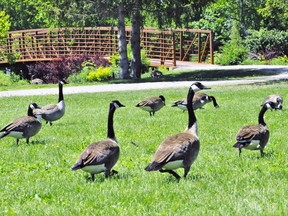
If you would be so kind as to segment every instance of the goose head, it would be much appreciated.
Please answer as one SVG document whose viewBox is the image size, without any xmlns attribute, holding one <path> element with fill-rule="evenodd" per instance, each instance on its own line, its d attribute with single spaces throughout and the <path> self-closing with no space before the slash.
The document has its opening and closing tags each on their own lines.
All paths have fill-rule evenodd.
<svg viewBox="0 0 288 216">
<path fill-rule="evenodd" d="M 272 109 L 278 110 L 282 110 L 282 108 L 283 98 L 278 94 L 274 94 L 267 96 L 264 101 L 263 100 L 262 106 L 268 102 L 269 102 L 273 103 L 273 107 L 275 107 Z"/>
<path fill-rule="evenodd" d="M 192 82 L 191 89 L 195 92 L 197 92 L 204 89 L 212 89 L 208 87 L 199 82 L 194 82 L 193 84 Z"/>
<path fill-rule="evenodd" d="M 112 102 L 111 100 L 110 106 L 110 110 L 115 109 L 116 111 L 116 109 L 121 107 L 125 107 L 126 106 L 122 104 L 117 100 L 113 100 Z"/>
<path fill-rule="evenodd" d="M 165 99 L 163 95 L 160 95 L 159 97 L 163 102 L 164 106 L 165 104 Z"/>
</svg>

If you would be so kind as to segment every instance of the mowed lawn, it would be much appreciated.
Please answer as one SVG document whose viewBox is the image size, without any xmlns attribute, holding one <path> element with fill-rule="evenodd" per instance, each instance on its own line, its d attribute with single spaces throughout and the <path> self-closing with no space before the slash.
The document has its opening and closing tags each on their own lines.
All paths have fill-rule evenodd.
<svg viewBox="0 0 288 216">
<path fill-rule="evenodd" d="M 189 85 L 178 89 L 162 89 L 141 91 L 64 95 L 67 107 L 65 116 L 51 127 L 44 122 L 41 131 L 35 136 L 31 138 L 28 146 L 23 138 L 17 146 L 14 138 L 6 137 L 0 140 L 1 149 L 0 178 L 0 215 L 154 215 L 287 215 L 288 209 L 288 117 L 287 108 L 288 89 L 287 82 L 274 82 L 276 83 L 232 86 L 215 86 L 210 90 L 202 91 L 216 98 L 220 108 L 216 110 L 210 102 L 204 109 L 196 111 L 199 128 L 199 136 L 201 144 L 200 152 L 186 179 L 181 179 L 179 183 L 167 173 L 147 172 L 143 169 L 149 164 L 156 149 L 167 136 L 183 131 L 187 124 L 187 113 L 171 106 L 173 101 L 186 97 Z M 127 107 L 116 110 L 114 117 L 114 128 L 121 149 L 120 158 L 115 167 L 119 174 L 105 180 L 103 173 L 95 175 L 95 181 L 91 182 L 90 175 L 81 170 L 71 171 L 72 166 L 87 145 L 106 138 L 108 109 L 110 101 L 117 99 Z M 265 120 L 270 130 L 270 139 L 265 149 L 266 156 L 261 159 L 259 151 L 243 151 L 240 159 L 237 150 L 233 146 L 236 134 L 241 127 L 247 124 L 257 124 L 261 103 L 266 96 L 273 93 L 281 94 L 284 98 L 283 111 L 266 111 Z M 1 115 L 0 128 L 19 116 L 26 115 L 28 104 L 33 101 L 41 105 L 57 102 L 58 95 L 0 98 Z M 146 112 L 135 107 L 138 102 L 148 96 L 158 96 L 162 94 L 166 99 L 166 106 L 152 117 Z M 183 177 L 183 169 L 178 169 L 178 173 Z"/>
</svg>

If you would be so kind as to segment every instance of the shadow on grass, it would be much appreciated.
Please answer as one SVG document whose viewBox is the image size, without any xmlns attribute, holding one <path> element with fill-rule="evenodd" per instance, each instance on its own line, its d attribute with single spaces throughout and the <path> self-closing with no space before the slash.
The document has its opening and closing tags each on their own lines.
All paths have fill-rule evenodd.
<svg viewBox="0 0 288 216">
<path fill-rule="evenodd" d="M 147 77 L 147 74 L 143 75 L 143 78 L 135 80 L 134 79 L 126 80 L 122 80 L 118 79 L 112 80 L 108 83 L 134 83 L 157 82 L 176 81 L 199 80 L 215 81 L 220 80 L 229 80 L 254 77 L 265 76 L 277 75 L 283 73 L 283 71 L 279 71 L 278 69 L 273 69 L 269 68 L 265 69 L 261 68 L 263 69 L 235 69 L 227 70 L 229 69 L 221 70 L 206 70 L 196 71 L 198 70 L 192 71 L 175 71 L 175 73 L 172 71 L 168 74 L 156 79 L 150 78 L 152 77 Z"/>
</svg>

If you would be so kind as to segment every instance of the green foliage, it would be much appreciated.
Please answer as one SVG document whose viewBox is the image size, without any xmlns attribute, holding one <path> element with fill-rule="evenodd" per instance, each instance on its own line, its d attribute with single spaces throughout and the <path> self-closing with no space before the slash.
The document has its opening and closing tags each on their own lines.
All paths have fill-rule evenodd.
<svg viewBox="0 0 288 216">
<path fill-rule="evenodd" d="M 9 75 L 4 73 L 0 71 L 0 86 L 8 86 L 12 84 L 12 80 L 11 80 Z"/>
<path fill-rule="evenodd" d="M 265 6 L 259 9 L 258 13 L 262 15 L 265 28 L 272 29 L 276 29 L 285 31 L 287 30 L 288 22 L 288 12 L 287 1 L 279 0 L 267 0 L 263 2 L 265 2 Z"/>
<path fill-rule="evenodd" d="M 271 59 L 271 63 L 269 64 L 274 65 L 288 65 L 288 58 L 285 54 L 285 56 L 281 56 L 276 58 Z"/>
<path fill-rule="evenodd" d="M 80 72 L 76 73 L 73 74 L 68 77 L 68 81 L 72 83 L 83 83 L 87 82 L 87 77 L 90 72 L 96 69 L 95 68 L 94 66 L 84 66 L 82 70 Z"/>
<path fill-rule="evenodd" d="M 87 80 L 91 82 L 94 81 L 101 81 L 106 80 L 110 78 L 111 78 L 111 72 L 110 68 L 106 67 L 100 67 L 95 70 L 97 71 L 91 71 L 87 76 Z"/>
<path fill-rule="evenodd" d="M 221 53 L 216 53 L 215 60 L 216 64 L 227 65 L 235 65 L 240 64 L 247 58 L 248 54 L 248 50 L 243 41 L 240 35 L 239 28 L 239 23 L 235 20 L 232 30 L 231 36 L 231 40 L 225 44 L 225 45 L 220 48 Z"/>
<path fill-rule="evenodd" d="M 259 53 L 264 54 L 269 51 L 276 51 L 280 54 L 284 55 L 288 55 L 288 42 L 287 44 L 288 38 L 288 32 L 286 31 L 272 30 L 262 29 L 258 31 L 252 30 L 249 31 L 249 35 L 246 39 L 245 42 L 250 51 L 254 53 Z"/>
<path fill-rule="evenodd" d="M 19 75 L 15 74 L 16 73 L 7 74 L 1 71 L 0 72 L 0 86 L 9 86 L 17 84 L 18 85 L 22 85 L 27 84 L 27 81 L 23 80 L 21 80 Z"/>
<path fill-rule="evenodd" d="M 285 132 L 288 127 L 284 112 L 266 112 L 265 119 L 270 131 L 270 138 L 265 150 L 266 156 L 261 159 L 259 151 L 243 151 L 240 159 L 237 150 L 232 147 L 235 142 L 235 136 L 239 128 L 247 124 L 256 124 L 262 100 L 271 92 L 281 94 L 284 98 L 288 98 L 287 82 L 234 86 L 213 86 L 204 93 L 215 96 L 220 107 L 216 110 L 210 102 L 204 109 L 195 111 L 199 125 L 200 152 L 186 179 L 181 179 L 179 183 L 167 173 L 153 172 L 149 173 L 144 170 L 159 145 L 166 137 L 183 131 L 187 124 L 187 112 L 168 106 L 174 101 L 186 96 L 188 88 L 157 89 L 153 90 L 76 94 L 67 95 L 65 99 L 67 107 L 65 115 L 51 127 L 43 123 L 41 131 L 31 139 L 28 146 L 23 139 L 17 146 L 14 138 L 6 137 L 0 140 L 1 147 L 0 182 L 0 215 L 92 215 L 157 215 L 233 215 L 237 216 L 250 215 L 284 215 L 288 212 L 287 187 L 288 172 L 287 167 L 288 138 Z M 106 180 L 103 173 L 95 175 L 95 182 L 91 181 L 89 174 L 82 171 L 71 171 L 71 167 L 85 148 L 91 143 L 105 139 L 106 135 L 109 101 L 119 99 L 127 107 L 116 110 L 114 117 L 115 132 L 121 151 L 119 160 L 114 168 L 120 173 Z M 58 99 L 56 95 L 1 98 L 0 105 L 5 112 L 1 119 L 2 126 L 19 116 L 25 115 L 29 101 L 34 101 L 41 105 L 53 103 Z M 148 95 L 165 95 L 167 105 L 152 117 L 146 112 L 134 106 L 137 102 Z M 183 169 L 178 169 L 178 173 L 183 177 Z M 137 143 L 138 147 L 132 145 L 131 141 Z"/>
</svg>

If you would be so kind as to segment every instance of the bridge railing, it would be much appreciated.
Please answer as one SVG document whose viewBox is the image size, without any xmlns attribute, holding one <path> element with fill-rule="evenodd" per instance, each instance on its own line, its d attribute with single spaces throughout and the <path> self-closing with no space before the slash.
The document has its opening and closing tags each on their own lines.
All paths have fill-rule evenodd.
<svg viewBox="0 0 288 216">
<path fill-rule="evenodd" d="M 61 56 L 67 56 L 84 53 L 90 55 L 99 54 L 105 56 L 110 56 L 118 52 L 118 40 L 117 36 L 118 32 L 118 28 L 106 27 L 86 28 L 70 28 L 48 29 L 39 29 L 15 31 L 10 31 L 5 41 L 0 48 L 0 53 L 18 54 L 19 58 L 15 62 L 26 62 L 49 61 L 55 60 Z M 147 57 L 154 60 L 154 64 L 163 65 L 176 65 L 176 61 L 190 61 L 199 63 L 206 62 L 214 64 L 213 53 L 213 36 L 211 31 L 207 30 L 176 29 L 162 30 L 158 30 L 155 28 L 144 28 L 141 32 L 141 45 L 145 50 Z M 127 42 L 130 42 L 132 28 L 126 28 Z M 8 59 L 0 59 L 0 63 L 7 63 Z"/>
</svg>

